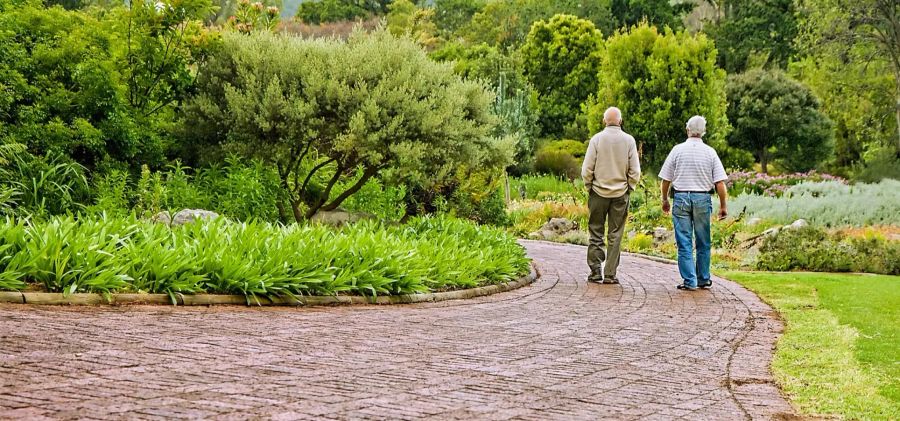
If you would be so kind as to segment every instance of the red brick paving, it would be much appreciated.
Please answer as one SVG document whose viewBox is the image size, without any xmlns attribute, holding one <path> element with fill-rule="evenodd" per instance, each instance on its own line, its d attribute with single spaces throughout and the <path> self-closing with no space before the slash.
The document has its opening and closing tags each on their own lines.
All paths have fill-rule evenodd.
<svg viewBox="0 0 900 421">
<path fill-rule="evenodd" d="M 21 419 L 161 419 L 194 418 L 239 419 L 601 419 L 768 419 L 792 412 L 774 385 L 767 366 L 780 325 L 769 308 L 737 284 L 717 279 L 712 291 L 686 292 L 676 291 L 676 267 L 626 256 L 620 270 L 621 285 L 585 284 L 584 247 L 525 241 L 542 277 L 534 284 L 515 291 L 477 299 L 405 306 L 316 308 L 33 307 L 9 304 L 0 306 L 0 418 Z"/>
</svg>

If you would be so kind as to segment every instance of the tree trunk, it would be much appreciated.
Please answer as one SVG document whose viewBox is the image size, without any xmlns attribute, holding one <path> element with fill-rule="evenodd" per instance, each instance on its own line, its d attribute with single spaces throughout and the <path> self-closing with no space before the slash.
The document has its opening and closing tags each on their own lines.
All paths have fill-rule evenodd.
<svg viewBox="0 0 900 421">
<path fill-rule="evenodd" d="M 767 174 L 768 154 L 767 150 L 766 149 L 762 149 L 759 153 L 760 160 L 761 166 L 761 171 L 763 174 Z"/>
<path fill-rule="evenodd" d="M 895 79 L 899 79 L 895 83 L 897 87 L 896 90 L 896 94 L 895 115 L 897 127 L 897 151 L 900 151 L 900 75 L 895 75 Z"/>
<path fill-rule="evenodd" d="M 300 210 L 301 200 L 291 200 L 291 206 L 292 210 L 296 223 L 302 223 L 306 219 L 303 214 Z"/>
<path fill-rule="evenodd" d="M 283 202 L 280 198 L 278 201 L 277 199 L 276 205 L 278 212 L 280 221 L 285 224 L 288 224 L 289 221 L 287 212 Z"/>
</svg>

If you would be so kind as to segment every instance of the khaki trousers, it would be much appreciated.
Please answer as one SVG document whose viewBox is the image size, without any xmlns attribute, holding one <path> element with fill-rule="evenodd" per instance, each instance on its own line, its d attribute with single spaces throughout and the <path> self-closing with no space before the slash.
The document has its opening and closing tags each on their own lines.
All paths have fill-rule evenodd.
<svg viewBox="0 0 900 421">
<path fill-rule="evenodd" d="M 621 244 L 629 207 L 629 192 L 617 198 L 603 198 L 591 189 L 588 200 L 589 216 L 588 230 L 590 235 L 590 242 L 588 247 L 587 262 L 594 276 L 600 275 L 601 264 L 606 263 L 603 267 L 603 279 L 615 278 L 620 258 Z"/>
</svg>

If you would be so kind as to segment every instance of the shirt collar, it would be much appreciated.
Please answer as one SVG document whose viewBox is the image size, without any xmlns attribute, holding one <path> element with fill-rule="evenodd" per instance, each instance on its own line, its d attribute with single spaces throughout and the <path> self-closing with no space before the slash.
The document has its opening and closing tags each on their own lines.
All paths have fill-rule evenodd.
<svg viewBox="0 0 900 421">
<path fill-rule="evenodd" d="M 697 141 L 701 143 L 703 143 L 703 142 L 702 138 L 696 137 L 690 137 L 686 140 L 689 141 Z"/>
</svg>

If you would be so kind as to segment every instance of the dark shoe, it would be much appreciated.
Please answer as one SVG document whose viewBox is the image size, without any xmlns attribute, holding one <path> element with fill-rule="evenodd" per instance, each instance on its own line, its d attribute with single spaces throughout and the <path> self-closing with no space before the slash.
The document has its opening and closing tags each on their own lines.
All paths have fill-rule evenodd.
<svg viewBox="0 0 900 421">
<path fill-rule="evenodd" d="M 699 288 L 694 287 L 690 287 L 683 284 L 680 284 L 675 287 L 680 290 L 693 291 L 695 291 Z"/>
<path fill-rule="evenodd" d="M 703 284 L 699 285 L 699 288 L 708 289 L 712 287 L 712 282 L 711 280 Z"/>
<path fill-rule="evenodd" d="M 612 278 L 604 278 L 602 283 L 605 284 L 618 284 L 620 283 L 618 279 L 614 277 L 610 277 Z"/>
<path fill-rule="evenodd" d="M 603 280 L 602 276 L 592 274 L 587 278 L 587 282 L 592 283 L 602 284 Z"/>
</svg>

